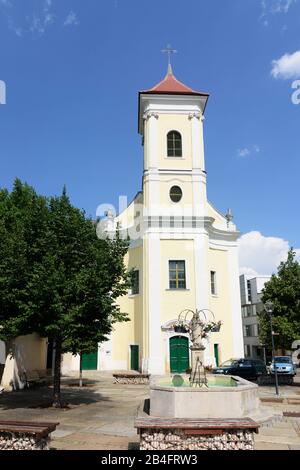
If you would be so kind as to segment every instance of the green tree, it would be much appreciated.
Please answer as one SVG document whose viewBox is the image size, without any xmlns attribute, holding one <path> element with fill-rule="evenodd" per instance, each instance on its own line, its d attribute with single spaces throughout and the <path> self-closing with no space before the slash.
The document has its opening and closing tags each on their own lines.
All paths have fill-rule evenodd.
<svg viewBox="0 0 300 470">
<path fill-rule="evenodd" d="M 61 406 L 60 382 L 62 353 L 80 354 L 93 351 L 98 343 L 105 340 L 115 322 L 128 321 L 127 313 L 121 312 L 116 300 L 127 292 L 129 281 L 124 262 L 124 257 L 128 249 L 128 242 L 121 239 L 118 233 L 114 239 L 99 239 L 96 234 L 96 224 L 85 216 L 85 213 L 72 206 L 65 192 L 59 197 L 47 198 L 37 195 L 33 189 L 17 180 L 11 194 L 4 190 L 0 194 L 0 310 L 1 338 L 7 341 L 18 336 L 35 332 L 41 336 L 53 340 L 55 348 L 54 381 L 54 406 Z"/>
<path fill-rule="evenodd" d="M 288 253 L 287 261 L 281 263 L 278 269 L 278 273 L 272 276 L 269 282 L 266 283 L 263 291 L 262 300 L 263 304 L 270 300 L 274 304 L 273 323 L 273 331 L 278 334 L 274 336 L 275 348 L 290 349 L 292 342 L 300 337 L 300 266 L 296 259 L 296 254 L 292 248 Z M 260 337 L 261 342 L 271 348 L 271 343 L 270 320 L 268 314 L 263 310 L 259 315 Z"/>
</svg>

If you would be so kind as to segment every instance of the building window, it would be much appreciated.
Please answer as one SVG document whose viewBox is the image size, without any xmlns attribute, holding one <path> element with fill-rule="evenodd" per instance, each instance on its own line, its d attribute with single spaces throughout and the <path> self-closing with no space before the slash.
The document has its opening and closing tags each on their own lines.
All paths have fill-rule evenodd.
<svg viewBox="0 0 300 470">
<path fill-rule="evenodd" d="M 170 190 L 170 199 L 173 201 L 171 202 L 179 203 L 182 198 L 183 194 L 181 188 L 177 186 L 173 186 Z"/>
<path fill-rule="evenodd" d="M 250 280 L 247 280 L 247 288 L 248 302 L 252 303 L 250 302 L 252 302 L 251 289 L 251 284 Z"/>
<path fill-rule="evenodd" d="M 249 345 L 245 345 L 244 349 L 245 351 L 245 357 L 251 357 L 251 346 Z"/>
<path fill-rule="evenodd" d="M 186 289 L 186 278 L 185 261 L 169 261 L 169 285 L 170 289 Z"/>
<path fill-rule="evenodd" d="M 168 157 L 182 157 L 182 138 L 180 133 L 176 131 L 170 131 L 167 136 L 167 151 Z"/>
<path fill-rule="evenodd" d="M 249 317 L 256 316 L 256 306 L 254 305 L 243 306 L 242 309 L 242 315 L 244 318 Z"/>
<path fill-rule="evenodd" d="M 253 336 L 252 331 L 252 325 L 245 325 L 244 328 L 244 335 L 245 337 L 249 337 Z"/>
<path fill-rule="evenodd" d="M 215 271 L 211 271 L 210 273 L 211 289 L 211 294 L 213 295 L 217 295 L 216 277 L 216 273 Z"/>
<path fill-rule="evenodd" d="M 139 270 L 134 270 L 130 273 L 131 281 L 131 295 L 138 295 L 139 293 Z"/>
</svg>

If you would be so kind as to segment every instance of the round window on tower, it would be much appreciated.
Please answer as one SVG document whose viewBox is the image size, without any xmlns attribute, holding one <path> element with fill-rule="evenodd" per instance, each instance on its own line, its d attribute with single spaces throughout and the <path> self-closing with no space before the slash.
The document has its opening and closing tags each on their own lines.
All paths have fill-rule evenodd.
<svg viewBox="0 0 300 470">
<path fill-rule="evenodd" d="M 182 192 L 181 188 L 177 186 L 173 186 L 170 190 L 170 198 L 173 202 L 178 203 L 182 198 L 183 193 Z"/>
</svg>

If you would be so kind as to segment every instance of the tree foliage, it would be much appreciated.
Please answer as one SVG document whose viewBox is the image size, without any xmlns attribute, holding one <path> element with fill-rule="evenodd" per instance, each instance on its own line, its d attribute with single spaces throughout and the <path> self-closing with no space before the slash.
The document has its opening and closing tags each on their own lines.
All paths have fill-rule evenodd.
<svg viewBox="0 0 300 470">
<path fill-rule="evenodd" d="M 60 370 L 60 354 L 65 352 L 78 353 L 90 352 L 96 348 L 98 342 L 104 341 L 112 330 L 112 325 L 116 322 L 128 320 L 127 313 L 121 312 L 116 300 L 127 292 L 129 281 L 124 262 L 124 257 L 128 249 L 128 242 L 121 239 L 117 234 L 115 239 L 99 239 L 96 234 L 96 224 L 86 217 L 84 212 L 72 206 L 64 189 L 62 196 L 49 198 L 37 195 L 33 188 L 16 179 L 12 193 L 5 190 L 0 190 L 0 338 L 7 341 L 21 335 L 36 333 L 43 337 L 52 339 L 56 347 L 57 357 L 55 374 L 56 380 L 56 400 L 60 402 L 60 389 L 59 384 Z"/>
<path fill-rule="evenodd" d="M 273 321 L 273 331 L 279 334 L 274 336 L 275 344 L 275 348 L 290 349 L 293 341 L 300 338 L 300 266 L 296 259 L 296 254 L 292 248 L 288 253 L 287 261 L 281 263 L 278 269 L 278 273 L 272 276 L 269 282 L 266 283 L 263 290 L 262 303 L 270 301 L 274 304 Z M 261 342 L 271 347 L 270 319 L 266 312 L 259 313 L 260 337 Z"/>
</svg>

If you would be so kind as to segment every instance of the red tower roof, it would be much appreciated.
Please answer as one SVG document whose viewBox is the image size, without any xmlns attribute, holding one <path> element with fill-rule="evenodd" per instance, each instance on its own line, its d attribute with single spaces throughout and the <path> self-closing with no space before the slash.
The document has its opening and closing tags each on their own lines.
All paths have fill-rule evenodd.
<svg viewBox="0 0 300 470">
<path fill-rule="evenodd" d="M 172 69 L 171 64 L 169 64 L 167 73 L 164 79 L 152 88 L 148 90 L 140 91 L 139 94 L 139 110 L 138 114 L 139 118 L 139 132 L 143 134 L 144 125 L 143 118 L 144 109 L 145 105 L 143 100 L 147 100 L 147 95 L 183 95 L 193 97 L 197 100 L 203 114 L 204 114 L 207 103 L 210 94 L 204 92 L 196 91 L 186 85 L 175 78 Z"/>
<path fill-rule="evenodd" d="M 173 73 L 171 66 L 169 66 L 167 74 L 164 79 L 152 88 L 148 90 L 143 91 L 140 93 L 155 94 L 183 94 L 203 96 L 210 96 L 206 93 L 196 91 L 187 86 L 178 80 L 176 78 Z"/>
</svg>

